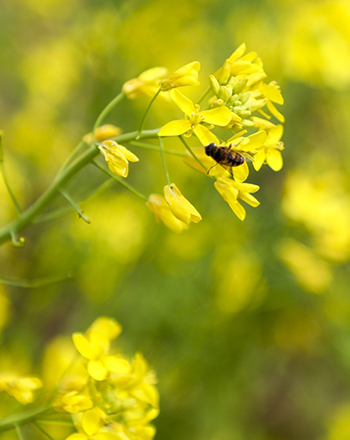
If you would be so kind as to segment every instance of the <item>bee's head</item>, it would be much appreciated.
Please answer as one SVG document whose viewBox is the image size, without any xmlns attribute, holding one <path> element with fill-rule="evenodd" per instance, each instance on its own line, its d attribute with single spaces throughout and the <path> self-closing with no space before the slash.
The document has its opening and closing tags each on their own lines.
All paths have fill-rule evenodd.
<svg viewBox="0 0 350 440">
<path fill-rule="evenodd" d="M 217 148 L 215 144 L 213 143 L 211 143 L 209 144 L 204 147 L 205 149 L 205 151 L 206 155 L 210 156 L 212 155 L 212 151 Z"/>
</svg>

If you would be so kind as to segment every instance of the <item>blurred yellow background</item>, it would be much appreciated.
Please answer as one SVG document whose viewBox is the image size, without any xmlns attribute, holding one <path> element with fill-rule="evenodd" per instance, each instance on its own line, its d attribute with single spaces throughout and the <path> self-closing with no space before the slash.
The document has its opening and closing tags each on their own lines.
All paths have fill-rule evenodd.
<svg viewBox="0 0 350 440">
<path fill-rule="evenodd" d="M 30 280 L 50 276 L 72 274 L 69 280 L 32 289 L 0 284 L 0 322 L 3 350 L 2 359 L 20 359 L 38 374 L 45 345 L 55 336 L 85 329 L 98 315 L 113 315 L 126 330 L 119 343 L 126 354 L 140 350 L 158 374 L 161 412 L 156 422 L 158 439 L 227 440 L 346 440 L 350 434 L 350 197 L 349 101 L 350 95 L 350 2 L 346 0 L 233 0 L 119 0 L 2 0 L 0 18 L 0 118 L 5 137 L 5 163 L 11 185 L 21 206 L 26 207 L 44 191 L 71 150 L 91 128 L 102 108 L 118 93 L 124 82 L 155 66 L 165 66 L 171 71 L 196 59 L 202 63 L 200 78 L 204 91 L 208 78 L 243 41 L 262 58 L 269 80 L 277 79 L 285 99 L 284 167 L 278 174 L 266 167 L 258 174 L 251 170 L 252 181 L 262 186 L 258 194 L 261 205 L 256 209 L 247 208 L 247 219 L 240 223 L 203 174 L 191 170 L 177 157 L 168 158 L 169 173 L 202 215 L 203 221 L 178 236 L 157 223 L 143 202 L 114 182 L 81 205 L 92 224 L 85 224 L 73 211 L 58 219 L 28 227 L 23 232 L 27 245 L 19 249 L 6 242 L 0 249 L 0 276 Z M 129 181 L 144 193 L 161 192 L 165 181 L 159 153 L 135 149 L 141 161 L 131 168 Z M 130 131 L 136 130 L 150 98 L 142 97 L 137 100 L 124 102 L 112 112 L 107 121 Z M 107 178 L 90 166 L 68 186 L 77 199 L 85 197 Z M 156 102 L 147 120 L 146 128 L 155 128 L 180 115 L 175 108 Z M 16 216 L 2 179 L 0 183 L 1 225 Z M 168 140 L 165 147 L 182 149 L 178 141 Z"/>
</svg>

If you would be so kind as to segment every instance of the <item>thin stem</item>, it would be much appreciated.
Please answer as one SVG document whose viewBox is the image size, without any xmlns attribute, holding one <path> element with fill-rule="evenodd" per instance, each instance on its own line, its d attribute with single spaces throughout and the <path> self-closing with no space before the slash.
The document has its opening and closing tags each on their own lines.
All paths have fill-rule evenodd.
<svg viewBox="0 0 350 440">
<path fill-rule="evenodd" d="M 28 225 L 32 223 L 35 218 L 56 198 L 62 188 L 82 169 L 94 159 L 99 153 L 98 149 L 94 146 L 89 148 L 78 158 L 65 169 L 62 172 L 52 183 L 49 187 L 29 208 L 22 212 L 21 218 L 12 221 L 0 230 L 0 244 L 11 239 L 11 235 L 16 233 Z M 120 142 L 129 142 L 135 139 L 138 134 L 137 132 L 132 132 L 119 135 L 116 139 Z M 145 130 L 141 135 L 142 138 L 156 138 L 159 129 L 152 130 Z"/>
<path fill-rule="evenodd" d="M 37 428 L 40 431 L 48 438 L 51 440 L 55 440 L 54 439 L 38 422 L 34 420 L 33 423 Z"/>
<path fill-rule="evenodd" d="M 3 143 L 3 139 L 4 139 L 2 130 L 1 132 L 0 130 L 0 170 L 7 190 L 14 206 L 19 217 L 21 216 L 21 209 L 12 191 L 7 178 L 4 165 Z"/>
<path fill-rule="evenodd" d="M 207 170 L 207 168 L 206 167 L 194 153 L 187 143 L 180 134 L 179 138 L 184 145 L 185 147 L 197 162 L 203 167 L 206 172 Z"/>
<path fill-rule="evenodd" d="M 115 180 L 123 186 L 129 190 L 136 195 L 145 200 L 149 199 L 144 195 L 136 190 L 122 178 L 117 176 L 114 174 L 108 169 L 97 162 L 98 161 L 93 160 L 92 163 L 99 169 Z"/>
<path fill-rule="evenodd" d="M 25 288 L 36 288 L 45 286 L 61 282 L 71 278 L 71 274 L 66 274 L 64 275 L 59 275 L 48 277 L 43 278 L 39 278 L 31 280 L 21 279 L 8 277 L 4 277 L 0 276 L 0 283 L 7 285 L 15 286 Z"/>
<path fill-rule="evenodd" d="M 159 143 L 161 156 L 164 170 L 166 178 L 167 184 L 168 185 L 170 186 L 171 184 L 169 175 L 166 164 L 164 150 L 162 138 L 159 135 Z"/>
<path fill-rule="evenodd" d="M 16 415 L 16 414 L 0 419 L 0 432 L 9 430 L 14 429 L 16 425 L 20 425 L 31 422 L 35 418 L 39 415 L 41 415 L 53 409 L 46 406 L 45 407 L 41 407 L 34 410 L 30 410 Z"/>
<path fill-rule="evenodd" d="M 141 121 L 140 126 L 138 130 L 138 135 L 135 140 L 139 139 L 140 134 L 142 133 L 145 122 L 150 109 L 154 102 L 157 97 L 161 91 L 161 89 L 159 89 L 154 96 L 150 102 L 145 112 Z"/>
<path fill-rule="evenodd" d="M 209 86 L 204 92 L 199 99 L 198 98 L 197 104 L 200 104 L 205 97 L 207 96 L 211 89 L 210 86 Z"/>
<path fill-rule="evenodd" d="M 67 192 L 61 189 L 60 191 L 61 193 L 72 206 L 75 209 L 81 219 L 82 218 L 86 223 L 90 224 L 91 222 L 83 213 L 83 212 L 79 207 L 77 204 L 70 196 Z"/>
<path fill-rule="evenodd" d="M 160 150 L 160 148 L 156 146 L 141 142 L 137 141 L 132 141 L 128 143 L 130 144 L 130 145 L 145 149 L 151 150 L 159 152 Z M 170 150 L 164 149 L 164 153 L 168 154 L 182 157 L 186 157 L 186 154 L 183 154 L 185 153 L 174 150 Z"/>
<path fill-rule="evenodd" d="M 113 108 L 123 99 L 125 95 L 124 92 L 120 92 L 102 111 L 98 117 L 94 125 L 92 132 L 92 136 L 90 146 L 93 146 L 95 142 L 95 132 L 96 130 L 101 124 L 104 119 Z"/>
<path fill-rule="evenodd" d="M 58 176 L 62 173 L 63 170 L 67 168 L 70 163 L 72 162 L 75 157 L 83 148 L 86 145 L 84 141 L 81 141 L 72 151 L 66 160 L 62 165 L 57 173 L 57 177 Z"/>
<path fill-rule="evenodd" d="M 22 430 L 20 426 L 21 425 L 15 424 L 15 427 L 17 435 L 19 439 L 20 440 L 24 440 L 24 438 Z"/>
</svg>

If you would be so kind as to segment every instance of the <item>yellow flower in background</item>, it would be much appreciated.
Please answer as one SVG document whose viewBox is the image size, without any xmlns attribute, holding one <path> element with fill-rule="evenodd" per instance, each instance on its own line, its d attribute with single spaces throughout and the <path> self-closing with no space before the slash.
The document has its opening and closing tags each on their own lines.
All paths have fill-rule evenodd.
<svg viewBox="0 0 350 440">
<path fill-rule="evenodd" d="M 164 193 L 165 199 L 169 206 L 174 216 L 183 222 L 187 225 L 189 225 L 191 221 L 197 224 L 202 218 L 201 216 L 194 206 L 182 195 L 180 191 L 174 184 L 164 186 Z"/>
<path fill-rule="evenodd" d="M 15 373 L 9 372 L 0 372 L 0 393 L 4 391 L 9 395 L 13 397 L 20 403 L 24 405 L 28 404 L 34 401 L 34 392 L 42 387 L 42 383 L 41 380 L 35 377 L 18 377 Z"/>
<path fill-rule="evenodd" d="M 253 207 L 257 207 L 260 203 L 251 193 L 255 193 L 259 190 L 259 186 L 257 185 L 245 183 L 239 183 L 233 180 L 222 177 L 219 177 L 214 185 L 218 192 L 229 205 L 238 218 L 243 221 L 245 219 L 246 213 L 244 207 L 238 202 L 238 198 L 244 201 Z"/>
<path fill-rule="evenodd" d="M 179 233 L 188 228 L 187 224 L 180 220 L 175 216 L 171 210 L 169 205 L 163 196 L 156 194 L 151 194 L 148 199 L 146 203 L 147 206 L 151 211 L 154 215 L 157 221 L 158 222 L 162 221 L 168 228 L 175 232 Z"/>
<path fill-rule="evenodd" d="M 230 110 L 225 107 L 218 107 L 210 110 L 200 111 L 200 106 L 194 103 L 177 89 L 170 90 L 170 96 L 175 103 L 184 113 L 184 119 L 172 121 L 164 125 L 158 133 L 159 136 L 178 136 L 183 134 L 188 137 L 195 133 L 202 145 L 206 145 L 212 142 L 215 142 L 216 138 L 206 126 L 202 125 L 203 122 L 223 127 L 227 125 L 231 121 L 232 117 Z"/>
<path fill-rule="evenodd" d="M 102 411 L 98 408 L 94 408 L 83 413 L 81 418 L 81 422 L 78 426 L 78 428 L 81 432 L 70 435 L 66 440 L 121 440 L 121 437 L 116 433 L 111 430 L 109 426 L 105 426 L 104 419 L 104 415 Z"/>
<path fill-rule="evenodd" d="M 145 71 L 136 78 L 128 81 L 124 84 L 122 89 L 123 91 L 129 99 L 134 99 L 143 94 L 152 97 L 156 94 L 159 89 L 159 80 L 163 78 L 167 75 L 168 71 L 165 67 L 156 67 Z"/>
<path fill-rule="evenodd" d="M 71 391 L 64 394 L 59 394 L 53 403 L 54 408 L 59 412 L 66 412 L 71 414 L 75 414 L 79 412 L 84 411 L 93 407 L 93 403 L 91 398 L 87 395 L 81 394 L 77 391 Z"/>
<path fill-rule="evenodd" d="M 100 142 L 105 140 L 110 139 L 121 134 L 122 130 L 122 129 L 118 127 L 111 124 L 106 124 L 99 127 L 95 130 L 95 141 Z M 92 133 L 87 133 L 83 138 L 84 142 L 85 142 L 90 145 L 92 138 Z"/>
<path fill-rule="evenodd" d="M 159 84 L 162 91 L 167 91 L 177 87 L 190 86 L 195 86 L 199 85 L 198 74 L 200 68 L 200 64 L 197 60 L 193 62 L 185 65 L 180 68 L 171 74 L 170 74 L 168 78 L 159 81 Z"/>
<path fill-rule="evenodd" d="M 140 160 L 136 156 L 126 148 L 112 140 L 108 140 L 103 142 L 99 147 L 101 153 L 104 157 L 106 161 L 111 172 L 118 176 L 124 177 L 128 177 L 129 167 L 129 162 L 136 162 Z"/>
<path fill-rule="evenodd" d="M 280 171 L 283 166 L 283 160 L 281 152 L 284 149 L 283 144 L 280 140 L 283 134 L 283 125 L 278 125 L 271 129 L 267 131 L 267 135 L 266 140 L 263 146 L 258 148 L 257 152 L 254 157 L 253 165 L 256 171 L 260 170 L 260 169 L 264 163 L 268 164 L 272 170 L 276 171 Z"/>
</svg>

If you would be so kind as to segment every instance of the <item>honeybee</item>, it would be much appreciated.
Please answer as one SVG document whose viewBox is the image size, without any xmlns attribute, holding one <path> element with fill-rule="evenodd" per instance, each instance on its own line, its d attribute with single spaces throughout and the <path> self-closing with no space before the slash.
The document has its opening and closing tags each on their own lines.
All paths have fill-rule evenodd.
<svg viewBox="0 0 350 440">
<path fill-rule="evenodd" d="M 228 147 L 222 146 L 218 146 L 213 143 L 204 146 L 206 155 L 214 159 L 217 163 L 212 166 L 218 164 L 227 169 L 232 173 L 231 168 L 239 166 L 243 164 L 247 159 L 252 160 L 255 158 L 246 152 L 233 150 L 231 149 L 233 145 L 231 143 Z M 211 167 L 207 173 L 210 171 Z"/>
</svg>

